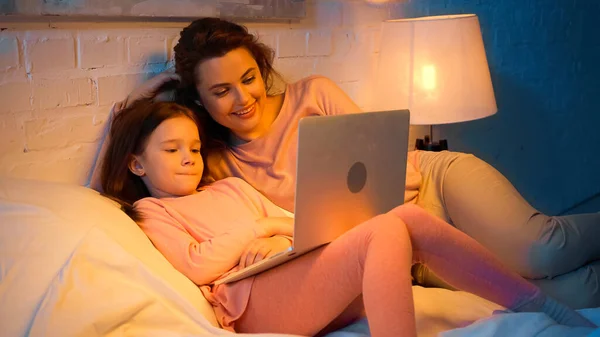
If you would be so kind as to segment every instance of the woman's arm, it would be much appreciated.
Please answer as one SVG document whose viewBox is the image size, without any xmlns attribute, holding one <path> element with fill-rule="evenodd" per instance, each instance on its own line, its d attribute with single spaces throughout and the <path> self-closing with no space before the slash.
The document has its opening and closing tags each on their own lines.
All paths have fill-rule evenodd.
<svg viewBox="0 0 600 337">
<path fill-rule="evenodd" d="M 93 189 L 99 192 L 103 192 L 101 178 L 101 172 L 103 161 L 109 142 L 109 137 L 111 124 L 115 114 L 122 110 L 125 104 L 125 100 L 114 104 L 109 113 L 108 119 L 105 124 L 102 136 L 99 142 L 99 150 L 96 156 L 95 161 L 93 164 L 92 172 L 88 183 L 88 187 Z"/>
<path fill-rule="evenodd" d="M 166 84 L 173 81 L 179 81 L 180 78 L 177 74 L 168 72 L 163 72 L 145 82 L 134 90 L 122 101 L 116 103 L 111 110 L 99 143 L 100 148 L 97 154 L 96 158 L 88 185 L 91 188 L 102 193 L 101 168 L 107 145 L 109 142 L 109 136 L 111 124 L 114 116 L 122 110 L 130 106 L 135 102 L 142 99 L 151 99 L 157 96 Z"/>
</svg>

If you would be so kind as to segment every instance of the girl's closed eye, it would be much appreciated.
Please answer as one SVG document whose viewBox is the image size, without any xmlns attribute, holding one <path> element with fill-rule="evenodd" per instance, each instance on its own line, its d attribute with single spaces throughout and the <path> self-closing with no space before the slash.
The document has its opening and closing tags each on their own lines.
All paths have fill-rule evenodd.
<svg viewBox="0 0 600 337">
<path fill-rule="evenodd" d="M 169 153 L 173 153 L 177 152 L 177 149 L 173 148 L 169 148 L 171 149 L 165 149 L 165 151 Z"/>
<path fill-rule="evenodd" d="M 245 84 L 249 84 L 253 83 L 256 77 L 254 76 L 250 76 L 252 77 L 247 78 L 242 82 Z"/>
</svg>

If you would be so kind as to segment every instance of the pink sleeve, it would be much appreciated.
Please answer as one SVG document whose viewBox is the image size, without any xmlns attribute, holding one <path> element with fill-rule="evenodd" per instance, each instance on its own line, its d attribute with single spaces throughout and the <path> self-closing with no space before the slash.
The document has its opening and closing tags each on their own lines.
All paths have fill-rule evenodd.
<svg viewBox="0 0 600 337">
<path fill-rule="evenodd" d="M 325 115 L 338 115 L 356 113 L 362 112 L 361 110 L 344 91 L 331 80 L 325 77 L 318 76 L 310 81 L 311 90 L 313 90 L 317 99 L 317 103 Z"/>
<path fill-rule="evenodd" d="M 259 212 L 265 217 L 282 217 L 286 216 L 283 210 L 276 205 L 260 192 L 243 179 L 235 177 L 229 179 L 235 179 L 242 193 L 252 200 L 252 202 Z"/>
<path fill-rule="evenodd" d="M 291 219 L 285 212 L 252 186 L 242 179 L 238 178 L 228 178 L 231 179 L 235 179 L 243 194 L 250 198 L 260 214 L 261 213 L 264 218 L 257 221 L 258 225 L 262 225 L 261 220 L 268 218 L 280 218 Z M 288 221 L 271 221 L 270 224 L 276 226 L 275 231 L 278 235 L 284 236 L 293 242 L 293 220 Z"/>
<path fill-rule="evenodd" d="M 143 219 L 139 225 L 155 246 L 175 268 L 195 283 L 199 285 L 209 284 L 237 265 L 243 251 L 249 243 L 258 237 L 264 237 L 266 233 L 259 233 L 259 226 L 234 230 L 225 232 L 218 236 L 199 242 L 190 235 L 183 224 L 177 219 L 178 215 L 173 215 L 168 208 L 158 204 L 155 200 L 138 202 L 135 207 L 142 213 Z"/>
</svg>

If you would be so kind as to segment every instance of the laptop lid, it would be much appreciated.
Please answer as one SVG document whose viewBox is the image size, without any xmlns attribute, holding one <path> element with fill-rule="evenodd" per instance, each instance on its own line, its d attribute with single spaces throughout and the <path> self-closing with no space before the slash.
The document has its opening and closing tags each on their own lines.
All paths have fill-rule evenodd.
<svg viewBox="0 0 600 337">
<path fill-rule="evenodd" d="M 409 110 L 397 110 L 332 116 L 316 116 L 306 117 L 300 120 L 298 131 L 297 174 L 295 202 L 294 250 L 302 252 L 330 242 L 351 228 L 379 214 L 385 213 L 404 202 L 409 125 Z"/>
</svg>

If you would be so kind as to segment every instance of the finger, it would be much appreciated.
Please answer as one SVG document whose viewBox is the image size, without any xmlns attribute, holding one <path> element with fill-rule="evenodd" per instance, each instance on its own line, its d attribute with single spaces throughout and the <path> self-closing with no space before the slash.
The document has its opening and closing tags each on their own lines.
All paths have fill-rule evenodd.
<svg viewBox="0 0 600 337">
<path fill-rule="evenodd" d="M 161 73 L 151 79 L 149 85 L 149 89 L 155 91 L 159 89 L 160 87 L 169 82 L 176 80 L 178 81 L 180 78 L 177 74 L 169 73 Z"/>
<path fill-rule="evenodd" d="M 272 250 L 270 246 L 266 245 L 264 246 L 262 246 L 258 251 L 253 262 L 254 263 L 258 262 L 266 258 L 267 256 L 271 251 Z"/>
<path fill-rule="evenodd" d="M 179 74 L 173 73 L 169 73 L 168 75 L 171 80 L 177 81 L 181 81 L 181 78 Z"/>
<path fill-rule="evenodd" d="M 181 81 L 181 79 L 180 75 L 176 73 L 176 71 L 174 67 L 164 70 L 162 74 L 164 74 L 170 78 L 171 80 L 180 81 Z"/>
<path fill-rule="evenodd" d="M 124 107 L 125 105 L 125 99 L 124 101 L 120 101 L 115 103 L 113 107 L 113 115 L 115 115 L 119 113 Z"/>
<path fill-rule="evenodd" d="M 248 246 L 242 253 L 240 257 L 239 266 L 241 269 L 245 268 L 247 256 L 249 251 L 249 247 L 251 246 Z"/>
<path fill-rule="evenodd" d="M 269 251 L 265 256 L 265 258 L 269 258 L 281 252 L 282 251 L 275 250 L 273 249 Z"/>
<path fill-rule="evenodd" d="M 257 242 L 255 241 L 254 241 L 249 244 L 248 244 L 246 248 L 242 253 L 240 257 L 240 261 L 239 264 L 240 268 L 243 268 L 247 266 L 247 263 L 248 257 L 255 248 Z"/>
<path fill-rule="evenodd" d="M 251 265 L 252 264 L 253 264 L 255 258 L 257 253 L 257 248 L 250 250 L 246 257 L 245 264 L 246 267 Z"/>
<path fill-rule="evenodd" d="M 173 72 L 163 72 L 159 74 L 154 78 L 159 78 L 160 80 L 165 81 L 180 80 L 180 76 L 177 74 Z"/>
<path fill-rule="evenodd" d="M 264 241 L 256 241 L 256 243 L 252 248 L 247 256 L 246 261 L 246 266 L 249 266 L 263 259 L 265 252 L 267 252 L 271 249 L 268 245 L 266 245 Z"/>
</svg>

